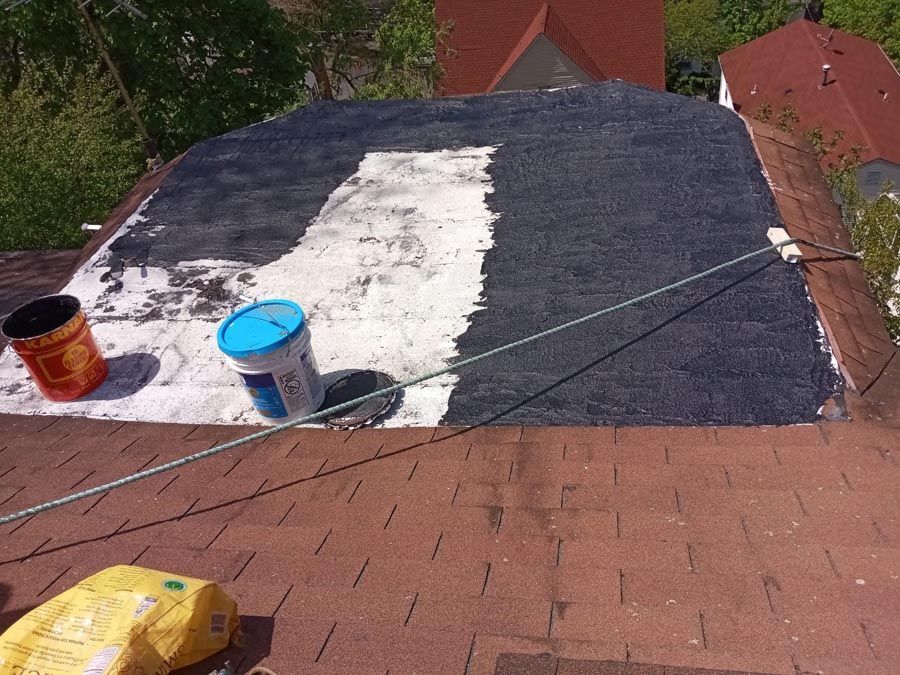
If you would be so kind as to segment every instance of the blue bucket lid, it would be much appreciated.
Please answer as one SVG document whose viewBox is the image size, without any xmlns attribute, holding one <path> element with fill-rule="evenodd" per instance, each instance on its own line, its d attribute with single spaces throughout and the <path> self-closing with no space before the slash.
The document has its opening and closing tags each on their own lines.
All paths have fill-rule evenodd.
<svg viewBox="0 0 900 675">
<path fill-rule="evenodd" d="M 269 354 L 286 345 L 303 331 L 305 326 L 305 316 L 301 307 L 292 301 L 277 299 L 258 302 L 242 308 L 223 321 L 218 330 L 217 339 L 219 349 L 228 356 L 237 358 Z"/>
</svg>

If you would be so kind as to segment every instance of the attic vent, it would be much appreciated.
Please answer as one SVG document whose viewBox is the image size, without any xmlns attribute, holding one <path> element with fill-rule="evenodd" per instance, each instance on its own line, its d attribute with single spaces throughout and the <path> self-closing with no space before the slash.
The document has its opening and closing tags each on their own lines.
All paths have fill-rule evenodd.
<svg viewBox="0 0 900 675">
<path fill-rule="evenodd" d="M 788 88 L 786 89 L 785 90 L 785 95 L 789 95 L 793 93 L 793 89 L 792 88 Z"/>
<path fill-rule="evenodd" d="M 882 98 L 886 102 L 888 98 L 888 93 L 883 89 L 878 89 L 877 92 Z"/>
</svg>

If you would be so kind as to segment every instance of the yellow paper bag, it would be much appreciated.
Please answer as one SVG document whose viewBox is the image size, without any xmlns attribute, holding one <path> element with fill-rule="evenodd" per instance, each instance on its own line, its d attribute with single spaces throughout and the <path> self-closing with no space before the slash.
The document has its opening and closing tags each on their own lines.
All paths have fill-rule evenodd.
<svg viewBox="0 0 900 675">
<path fill-rule="evenodd" d="M 105 675 L 109 674 L 160 675 L 200 661 L 225 648 L 239 626 L 236 603 L 215 583 L 133 566 L 121 565 L 109 568 L 84 580 L 26 614 L 0 637 L 0 675 L 27 673 L 70 673 L 78 675 Z"/>
</svg>

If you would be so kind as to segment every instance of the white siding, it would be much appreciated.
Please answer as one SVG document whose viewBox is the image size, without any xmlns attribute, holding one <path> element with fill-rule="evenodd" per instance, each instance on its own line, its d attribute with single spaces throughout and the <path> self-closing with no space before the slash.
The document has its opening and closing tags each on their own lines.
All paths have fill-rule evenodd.
<svg viewBox="0 0 900 675">
<path fill-rule="evenodd" d="M 572 61 L 552 42 L 545 35 L 539 35 L 507 72 L 494 89 L 494 91 L 513 91 L 563 87 L 591 83 L 594 79 Z"/>
<path fill-rule="evenodd" d="M 724 74 L 723 72 L 720 81 L 719 104 L 733 110 L 733 103 Z"/>
</svg>

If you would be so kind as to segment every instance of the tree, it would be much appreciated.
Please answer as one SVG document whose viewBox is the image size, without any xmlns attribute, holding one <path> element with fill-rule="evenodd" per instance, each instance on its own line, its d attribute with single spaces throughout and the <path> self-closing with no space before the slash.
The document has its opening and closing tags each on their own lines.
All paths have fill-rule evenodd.
<svg viewBox="0 0 900 675">
<path fill-rule="evenodd" d="M 371 56 L 370 37 L 373 26 L 373 15 L 363 0 L 309 0 L 302 3 L 284 3 L 288 17 L 301 38 L 301 48 L 316 78 L 319 96 L 326 100 L 333 100 L 344 84 L 355 91 L 360 74 L 354 71 Z"/>
<path fill-rule="evenodd" d="M 349 91 L 354 99 L 419 98 L 431 96 L 435 83 L 442 73 L 435 57 L 435 46 L 443 44 L 450 29 L 450 25 L 435 27 L 434 0 L 394 0 L 386 4 L 386 13 L 371 12 L 363 0 L 309 0 L 297 4 L 297 0 L 279 0 L 291 20 L 304 35 L 304 47 L 316 78 L 319 96 L 324 99 L 332 99 Z"/>
<path fill-rule="evenodd" d="M 720 21 L 720 0 L 667 0 L 665 7 L 666 31 L 666 56 L 676 61 L 697 61 L 703 64 L 713 64 L 717 59 L 719 54 L 729 48 L 731 45 Z"/>
<path fill-rule="evenodd" d="M 719 0 L 666 0 L 665 8 L 666 30 L 666 76 L 667 90 L 689 96 L 703 96 L 712 99 L 719 88 L 719 78 L 714 76 L 714 66 L 720 53 L 731 46 L 720 24 L 719 9 Z M 686 63 L 692 64 L 687 69 L 682 66 Z"/>
<path fill-rule="evenodd" d="M 452 23 L 436 26 L 434 0 L 395 0 L 388 13 L 375 31 L 375 40 L 378 55 L 376 68 L 371 80 L 357 92 L 356 98 L 380 99 L 387 98 L 419 98 L 432 96 L 435 84 L 444 72 L 435 57 L 436 48 L 444 48 L 452 28 Z"/>
<path fill-rule="evenodd" d="M 895 64 L 900 64 L 900 3 L 896 0 L 827 0 L 824 7 L 823 20 L 828 25 L 869 39 L 879 43 Z"/>
<path fill-rule="evenodd" d="M 722 29 L 728 37 L 726 41 L 735 46 L 750 41 L 768 33 L 784 25 L 787 21 L 797 10 L 797 6 L 789 0 L 719 0 L 719 16 Z"/>
<path fill-rule="evenodd" d="M 818 126 L 804 132 L 805 137 L 815 149 L 820 160 L 828 158 L 828 168 L 825 172 L 826 178 L 834 188 L 842 181 L 844 176 L 855 175 L 861 164 L 861 156 L 866 147 L 859 144 L 853 144 L 844 152 L 835 154 L 835 151 L 840 144 L 844 137 L 844 130 L 836 129 L 830 138 L 825 138 L 822 127 Z"/>
<path fill-rule="evenodd" d="M 115 5 L 109 0 L 95 0 L 90 5 L 103 38 L 152 135 L 156 137 L 164 156 L 171 157 L 199 140 L 260 120 L 299 94 L 307 67 L 299 50 L 300 36 L 289 27 L 282 14 L 269 6 L 265 0 L 208 0 L 200 4 L 175 0 L 143 0 L 139 3 L 146 20 L 122 10 L 107 14 Z M 0 44 L 8 57 L 0 65 L 0 86 L 9 93 L 27 79 L 47 95 L 64 102 L 70 76 L 92 72 L 100 59 L 95 45 L 91 42 L 76 2 L 33 1 L 0 14 Z"/>
<path fill-rule="evenodd" d="M 41 88 L 46 93 L 64 94 L 67 85 L 74 73 L 91 71 L 100 58 L 92 51 L 88 36 L 78 22 L 75 7 L 56 3 L 36 0 L 0 13 L 0 93 L 9 94 L 21 85 L 26 74 L 31 85 Z"/>
<path fill-rule="evenodd" d="M 47 97 L 31 84 L 25 83 L 7 96 L 0 95 L 0 250 L 77 247 L 84 243 L 81 222 L 100 222 L 140 175 L 143 165 L 138 137 L 127 115 L 118 103 L 116 90 L 110 80 L 93 73 L 70 78 L 71 92 L 65 106 Z"/>
</svg>

